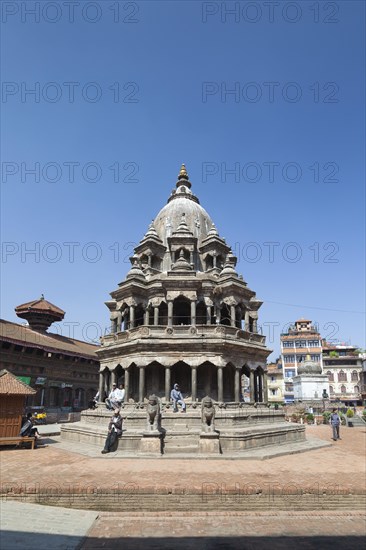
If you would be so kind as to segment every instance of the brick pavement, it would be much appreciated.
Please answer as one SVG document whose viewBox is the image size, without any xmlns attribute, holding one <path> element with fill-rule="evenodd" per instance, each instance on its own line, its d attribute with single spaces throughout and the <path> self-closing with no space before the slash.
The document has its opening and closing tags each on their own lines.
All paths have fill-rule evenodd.
<svg viewBox="0 0 366 550">
<path fill-rule="evenodd" d="M 12 499 L 38 495 L 43 492 L 78 494 L 82 497 L 99 496 L 99 491 L 112 492 L 116 487 L 128 491 L 137 498 L 137 512 L 121 511 L 121 500 L 113 498 L 109 512 L 100 512 L 82 545 L 74 539 L 71 530 L 67 540 L 67 550 L 132 549 L 190 549 L 199 546 L 205 549 L 246 548 L 280 550 L 284 548 L 317 549 L 327 548 L 334 550 L 360 548 L 365 531 L 365 520 L 358 495 L 366 493 L 365 480 L 365 429 L 355 429 L 343 427 L 342 440 L 322 449 L 266 460 L 207 460 L 121 459 L 111 460 L 103 455 L 92 458 L 60 448 L 56 438 L 45 449 L 29 450 L 4 450 L 0 452 L 1 480 L 4 506 L 12 505 Z M 161 512 L 155 504 L 160 497 L 175 497 L 178 501 L 189 493 L 198 497 L 194 510 L 177 512 L 168 499 Z M 347 511 L 324 509 L 323 495 L 333 495 L 347 503 Z M 329 426 L 307 426 L 307 435 L 330 441 Z M 39 540 L 45 546 L 57 548 L 64 534 L 44 533 Z M 216 512 L 208 511 L 212 491 L 222 497 Z M 276 508 L 276 495 L 283 496 L 287 494 L 286 511 Z M 301 502 L 306 496 L 311 504 L 301 513 Z M 55 516 L 64 509 L 43 507 Z M 24 546 L 2 546 L 2 550 L 29 548 Z M 270 509 L 262 509 L 263 504 L 270 501 L 275 505 Z M 244 504 L 238 512 L 231 503 Z M 207 490 L 202 499 L 203 485 Z"/>
<path fill-rule="evenodd" d="M 229 512 L 225 514 L 210 513 L 180 514 L 174 512 L 134 514 L 102 513 L 95 522 L 80 550 L 95 550 L 106 547 L 110 550 L 125 549 L 189 549 L 193 548 L 216 549 L 272 549 L 277 550 L 292 548 L 346 550 L 359 550 L 362 546 L 362 539 L 365 535 L 366 524 L 364 515 L 360 512 L 340 513 L 322 511 L 313 513 L 278 512 L 274 513 L 241 513 Z"/>
<path fill-rule="evenodd" d="M 203 484 L 224 493 L 236 492 L 238 487 L 255 486 L 259 491 L 265 492 L 269 486 L 273 492 L 291 491 L 296 494 L 299 490 L 315 487 L 318 491 L 337 485 L 341 494 L 365 492 L 365 437 L 366 429 L 357 429 L 343 427 L 342 432 L 342 440 L 334 443 L 329 447 L 300 454 L 274 458 L 266 461 L 248 460 L 186 460 L 157 458 L 135 460 L 130 458 L 113 460 L 108 457 L 88 458 L 77 453 L 60 449 L 57 443 L 35 450 L 4 450 L 0 452 L 3 491 L 12 488 L 16 493 L 33 492 L 53 487 L 55 491 L 85 492 L 115 490 L 128 485 L 132 491 L 170 493 L 201 492 Z M 308 426 L 307 434 L 326 440 L 330 439 L 330 426 Z"/>
</svg>

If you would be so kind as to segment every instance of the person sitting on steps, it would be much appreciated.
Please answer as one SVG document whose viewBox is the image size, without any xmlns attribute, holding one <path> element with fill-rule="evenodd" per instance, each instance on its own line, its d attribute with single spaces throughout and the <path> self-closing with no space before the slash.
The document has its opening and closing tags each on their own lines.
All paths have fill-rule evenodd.
<svg viewBox="0 0 366 550">
<path fill-rule="evenodd" d="M 182 413 L 186 413 L 186 405 L 184 401 L 183 397 L 178 384 L 174 384 L 174 386 L 172 390 L 171 389 L 171 394 L 170 396 L 173 403 L 173 412 L 178 412 L 178 405 L 181 405 L 182 409 Z"/>
</svg>

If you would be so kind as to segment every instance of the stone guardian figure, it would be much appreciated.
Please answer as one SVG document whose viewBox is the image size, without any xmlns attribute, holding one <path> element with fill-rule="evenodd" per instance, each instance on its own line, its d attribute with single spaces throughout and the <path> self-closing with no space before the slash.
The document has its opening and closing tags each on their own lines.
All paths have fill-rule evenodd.
<svg viewBox="0 0 366 550">
<path fill-rule="evenodd" d="M 147 431 L 159 431 L 161 422 L 161 414 L 159 398 L 154 394 L 149 396 L 147 408 Z"/>
<path fill-rule="evenodd" d="M 215 432 L 214 420 L 215 418 L 215 408 L 211 397 L 207 396 L 202 399 L 201 406 L 201 414 L 202 428 L 202 432 L 209 433 Z"/>
</svg>

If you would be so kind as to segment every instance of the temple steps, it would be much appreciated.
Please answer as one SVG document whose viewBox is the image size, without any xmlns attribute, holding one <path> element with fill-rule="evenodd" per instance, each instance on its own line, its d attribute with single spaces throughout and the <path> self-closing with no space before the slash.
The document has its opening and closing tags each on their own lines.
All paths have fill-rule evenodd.
<svg viewBox="0 0 366 550">
<path fill-rule="evenodd" d="M 255 494 L 216 494 L 209 494 L 205 492 L 193 492 L 187 491 L 177 493 L 157 490 L 152 493 L 137 490 L 133 492 L 100 491 L 96 494 L 61 492 L 53 495 L 48 492 L 26 493 L 7 493 L 6 498 L 10 500 L 79 509 L 105 511 L 135 512 L 143 512 L 147 513 L 171 510 L 175 512 L 227 512 L 229 508 L 232 511 L 294 511 L 304 511 L 335 510 L 350 511 L 364 510 L 366 506 L 366 494 L 336 494 L 302 493 L 301 489 L 295 494 L 269 494 L 265 493 Z"/>
</svg>

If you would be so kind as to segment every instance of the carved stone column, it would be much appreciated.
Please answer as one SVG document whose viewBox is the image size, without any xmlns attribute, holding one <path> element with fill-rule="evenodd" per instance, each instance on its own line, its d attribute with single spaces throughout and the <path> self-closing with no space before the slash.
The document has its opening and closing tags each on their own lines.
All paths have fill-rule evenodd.
<svg viewBox="0 0 366 550">
<path fill-rule="evenodd" d="M 117 332 L 118 330 L 118 323 L 117 319 L 113 318 L 111 318 L 111 334 L 113 334 Z"/>
<path fill-rule="evenodd" d="M 191 302 L 191 325 L 194 326 L 196 325 L 196 302 L 197 301 L 193 300 Z"/>
<path fill-rule="evenodd" d="M 129 328 L 131 329 L 135 327 L 135 307 L 136 306 L 132 305 L 130 307 L 130 326 Z"/>
<path fill-rule="evenodd" d="M 150 316 L 150 312 L 148 306 L 145 311 L 144 318 L 144 325 L 148 326 L 149 324 Z"/>
<path fill-rule="evenodd" d="M 253 370 L 251 368 L 250 373 L 250 401 L 251 403 L 255 403 L 255 374 Z"/>
<path fill-rule="evenodd" d="M 258 400 L 259 402 L 263 402 L 264 401 L 263 396 L 263 374 L 260 372 L 258 372 Z"/>
<path fill-rule="evenodd" d="M 145 369 L 142 367 L 140 367 L 139 370 L 139 402 L 143 402 L 144 401 L 145 385 Z"/>
<path fill-rule="evenodd" d="M 234 387 L 234 401 L 236 402 L 240 402 L 240 369 L 236 368 L 235 370 Z"/>
<path fill-rule="evenodd" d="M 171 301 L 168 301 L 168 327 L 172 327 L 173 325 L 173 301 L 169 300 Z"/>
<path fill-rule="evenodd" d="M 165 399 L 166 403 L 169 403 L 170 399 L 171 383 L 171 367 L 165 367 Z"/>
<path fill-rule="evenodd" d="M 257 325 L 257 319 L 253 319 L 253 333 L 257 333 L 258 332 Z"/>
<path fill-rule="evenodd" d="M 216 312 L 216 324 L 220 324 L 221 322 L 221 308 L 218 306 L 217 305 Z"/>
<path fill-rule="evenodd" d="M 122 329 L 122 311 L 120 310 L 119 309 L 116 321 L 116 332 L 120 332 Z"/>
<path fill-rule="evenodd" d="M 269 373 L 265 372 L 263 374 L 263 402 L 266 404 L 268 404 L 268 374 Z"/>
<path fill-rule="evenodd" d="M 128 403 L 129 399 L 129 395 L 130 393 L 129 389 L 130 377 L 130 371 L 127 369 L 124 370 L 124 376 L 125 394 L 124 403 Z"/>
<path fill-rule="evenodd" d="M 236 314 L 235 307 L 236 306 L 232 305 L 230 307 L 230 323 L 232 327 L 235 327 L 236 325 Z"/>
<path fill-rule="evenodd" d="M 154 308 L 154 326 L 158 326 L 159 322 L 159 308 L 160 307 L 156 306 Z"/>
<path fill-rule="evenodd" d="M 249 331 L 249 312 L 247 309 L 245 312 L 245 331 Z"/>
<path fill-rule="evenodd" d="M 114 382 L 115 383 L 117 384 L 117 377 L 116 372 L 114 369 L 111 373 L 111 384 L 112 386 Z"/>
<path fill-rule="evenodd" d="M 195 402 L 196 402 L 197 396 L 197 369 L 196 367 L 192 367 L 191 370 L 191 381 L 192 399 L 192 403 Z"/>
<path fill-rule="evenodd" d="M 218 367 L 217 372 L 218 393 L 218 400 L 219 402 L 223 402 L 223 369 L 222 367 Z"/>
<path fill-rule="evenodd" d="M 104 380 L 104 372 L 99 372 L 99 389 L 98 387 L 99 395 L 99 401 L 102 402 L 103 402 L 105 398 L 104 385 L 105 385 Z"/>
<path fill-rule="evenodd" d="M 211 306 L 206 306 L 206 316 L 207 318 L 206 323 L 207 325 L 211 325 Z"/>
</svg>

